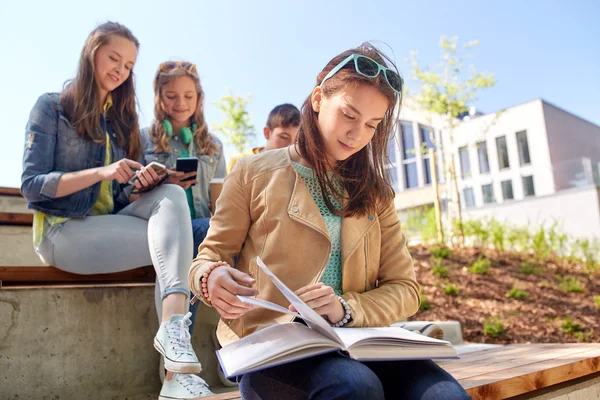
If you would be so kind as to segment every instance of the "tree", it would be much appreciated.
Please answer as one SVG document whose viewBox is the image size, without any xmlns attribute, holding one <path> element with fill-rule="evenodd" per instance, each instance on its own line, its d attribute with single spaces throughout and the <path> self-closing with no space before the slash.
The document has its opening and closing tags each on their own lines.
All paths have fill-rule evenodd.
<svg viewBox="0 0 600 400">
<path fill-rule="evenodd" d="M 220 134 L 226 139 L 226 143 L 234 146 L 238 152 L 242 153 L 248 146 L 255 136 L 254 125 L 250 123 L 250 116 L 246 108 L 251 98 L 250 93 L 245 97 L 234 95 L 230 93 L 222 97 L 219 101 L 214 103 L 224 114 L 225 118 L 224 123 L 213 125 L 213 130 Z"/>
<path fill-rule="evenodd" d="M 411 52 L 412 74 L 414 79 L 420 82 L 419 91 L 412 97 L 420 107 L 430 113 L 441 116 L 443 127 L 443 134 L 447 135 L 450 146 L 450 166 L 448 171 L 455 204 L 455 210 L 458 226 L 462 228 L 462 221 L 460 201 L 456 179 L 456 168 L 454 160 L 454 130 L 460 122 L 459 117 L 470 112 L 476 100 L 478 92 L 483 89 L 492 87 L 496 84 L 494 74 L 481 73 L 476 71 L 474 67 L 470 64 L 468 75 L 463 71 L 465 59 L 470 58 L 470 53 L 474 47 L 478 45 L 479 41 L 467 42 L 459 52 L 457 37 L 447 38 L 443 36 L 440 41 L 441 52 L 440 61 L 433 69 L 425 68 L 420 65 L 415 51 Z M 464 236 L 461 232 L 460 236 L 461 244 L 464 240 Z"/>
</svg>

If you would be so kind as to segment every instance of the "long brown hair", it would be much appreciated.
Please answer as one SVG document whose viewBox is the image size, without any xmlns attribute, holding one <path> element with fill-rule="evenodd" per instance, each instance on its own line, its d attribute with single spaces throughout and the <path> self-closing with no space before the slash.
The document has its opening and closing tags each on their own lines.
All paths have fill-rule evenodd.
<svg viewBox="0 0 600 400">
<path fill-rule="evenodd" d="M 369 78 L 356 73 L 353 61 L 349 62 L 321 86 L 323 95 L 329 97 L 353 85 L 366 84 L 377 88 L 390 102 L 382 121 L 378 124 L 373 137 L 369 144 L 346 160 L 340 161 L 334 167 L 335 174 L 340 178 L 347 195 L 339 192 L 334 184 L 332 175 L 327 173 L 329 166 L 323 139 L 317 123 L 318 113 L 313 109 L 310 94 L 302 106 L 302 117 L 297 139 L 297 148 L 300 155 L 313 169 L 318 180 L 326 204 L 329 210 L 343 216 L 358 216 L 376 212 L 378 206 L 393 199 L 394 193 L 385 169 L 389 138 L 396 124 L 402 98 L 391 89 L 382 72 L 375 78 Z M 338 64 L 353 53 L 368 56 L 382 65 L 396 70 L 393 62 L 371 43 L 364 43 L 360 46 L 346 51 L 333 58 L 318 75 L 316 85 L 320 85 L 325 76 Z M 344 204 L 342 210 L 338 210 L 330 199 L 330 194 Z"/>
<path fill-rule="evenodd" d="M 170 82 L 182 76 L 187 76 L 193 80 L 195 84 L 197 93 L 197 106 L 192 118 L 197 127 L 193 133 L 194 143 L 202 154 L 208 154 L 212 156 L 216 152 L 220 151 L 220 147 L 214 136 L 210 134 L 205 120 L 203 108 L 204 98 L 204 93 L 201 86 L 199 77 L 194 67 L 191 71 L 187 68 L 181 66 L 177 66 L 169 71 L 165 71 L 159 66 L 154 79 L 154 112 L 155 118 L 150 129 L 149 136 L 154 145 L 155 152 L 170 152 L 169 137 L 166 133 L 162 123 L 168 116 L 162 105 L 161 94 L 163 87 Z"/>
<path fill-rule="evenodd" d="M 116 35 L 131 41 L 139 50 L 139 42 L 129 29 L 117 22 L 107 22 L 100 25 L 90 33 L 82 50 L 76 75 L 72 80 L 66 82 L 60 97 L 60 101 L 68 118 L 75 127 L 78 135 L 100 144 L 106 144 L 106 133 L 100 129 L 100 120 L 104 105 L 99 98 L 97 83 L 95 77 L 95 56 L 98 49 L 109 42 L 111 36 Z M 107 112 L 107 116 L 115 133 L 119 147 L 126 149 L 130 159 L 137 160 L 141 153 L 141 143 L 136 106 L 136 102 L 133 70 L 127 80 L 111 92 L 113 105 Z"/>
</svg>

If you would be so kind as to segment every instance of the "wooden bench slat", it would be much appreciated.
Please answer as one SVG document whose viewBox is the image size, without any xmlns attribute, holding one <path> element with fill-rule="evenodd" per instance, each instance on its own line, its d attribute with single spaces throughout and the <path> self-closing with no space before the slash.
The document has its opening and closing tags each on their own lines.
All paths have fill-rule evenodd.
<svg viewBox="0 0 600 400">
<path fill-rule="evenodd" d="M 19 188 L 5 187 L 0 187 L 0 195 L 9 196 L 21 196 L 20 190 Z"/>
<path fill-rule="evenodd" d="M 475 400 L 485 399 L 490 400 L 502 399 L 530 392 L 600 372 L 600 344 L 524 344 L 522 345 L 508 345 L 498 348 L 483 350 L 465 354 L 460 360 L 454 360 L 439 362 L 441 366 L 454 376 Z M 234 400 L 241 399 L 239 392 L 235 391 L 208 397 L 207 400 Z M 461 372 L 470 376 L 463 378 L 458 378 Z M 457 368 L 455 376 L 452 368 Z M 475 373 L 479 367 L 480 374 Z"/>
<path fill-rule="evenodd" d="M 49 283 L 66 283 L 70 282 L 85 283 L 114 282 L 142 282 L 151 283 L 155 281 L 156 275 L 153 266 L 148 266 L 126 271 L 108 274 L 98 274 L 88 275 L 74 274 L 57 269 L 53 267 L 0 267 L 0 280 L 3 286 L 10 286 L 27 284 L 31 285 L 35 283 L 35 286 L 43 285 Z"/>
<path fill-rule="evenodd" d="M 33 223 L 33 213 L 22 213 L 4 212 L 0 212 L 0 225 L 24 225 L 31 226 Z"/>
<path fill-rule="evenodd" d="M 452 364 L 444 368 L 458 380 L 462 380 L 471 379 L 475 377 L 488 377 L 501 379 L 510 376 L 514 376 L 516 369 L 520 367 L 525 368 L 529 365 L 533 365 L 535 369 L 539 363 L 547 360 L 560 358 L 566 356 L 581 354 L 585 355 L 590 351 L 594 350 L 593 346 L 578 347 L 570 347 L 553 350 L 546 348 L 541 352 L 532 351 L 535 347 L 524 351 L 520 354 L 516 354 L 508 359 L 498 358 L 487 360 L 473 364 L 470 368 L 459 371 L 454 371 Z"/>
<path fill-rule="evenodd" d="M 525 365 L 502 373 L 491 374 L 473 379 L 460 381 L 470 395 L 475 399 L 502 399 L 523 394 L 586 376 L 600 371 L 600 347 L 593 351 L 583 352 L 576 355 L 570 355 L 543 362 Z M 506 376 L 509 371 L 512 376 Z"/>
</svg>

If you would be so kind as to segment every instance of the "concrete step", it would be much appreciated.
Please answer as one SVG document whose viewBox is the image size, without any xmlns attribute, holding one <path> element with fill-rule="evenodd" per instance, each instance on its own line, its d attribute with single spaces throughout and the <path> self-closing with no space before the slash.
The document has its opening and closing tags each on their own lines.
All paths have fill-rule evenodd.
<svg viewBox="0 0 600 400">
<path fill-rule="evenodd" d="M 64 286 L 60 287 L 6 288 L 0 290 L 0 399 L 75 399 L 98 400 L 113 399 L 142 399 L 152 393 L 155 400 L 160 390 L 158 370 L 159 355 L 153 347 L 153 338 L 158 328 L 158 321 L 154 304 L 154 284 L 121 284 L 90 287 Z M 202 377 L 212 386 L 219 386 L 216 355 L 210 334 L 218 318 L 216 312 L 202 304 L 198 312 L 192 343 L 203 366 Z"/>
</svg>

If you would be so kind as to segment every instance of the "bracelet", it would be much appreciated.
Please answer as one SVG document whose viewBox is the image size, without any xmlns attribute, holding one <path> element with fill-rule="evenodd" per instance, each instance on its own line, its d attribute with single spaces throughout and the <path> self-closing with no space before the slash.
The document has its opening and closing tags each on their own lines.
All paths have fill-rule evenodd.
<svg viewBox="0 0 600 400">
<path fill-rule="evenodd" d="M 341 327 L 343 326 L 351 320 L 351 311 L 350 307 L 346 301 L 340 296 L 337 296 L 337 297 L 339 301 L 342 305 L 345 311 L 345 315 L 344 316 L 341 320 L 334 324 L 330 324 L 334 327 Z"/>
<path fill-rule="evenodd" d="M 211 264 L 206 271 L 202 274 L 201 281 L 201 295 L 210 306 L 211 302 L 208 290 L 208 278 L 212 271 L 218 267 L 222 266 L 226 266 L 229 264 L 223 261 L 222 261 L 218 261 Z M 193 298 L 190 303 L 193 304 L 195 303 L 196 299 L 200 297 L 200 294 L 195 294 Z"/>
</svg>

